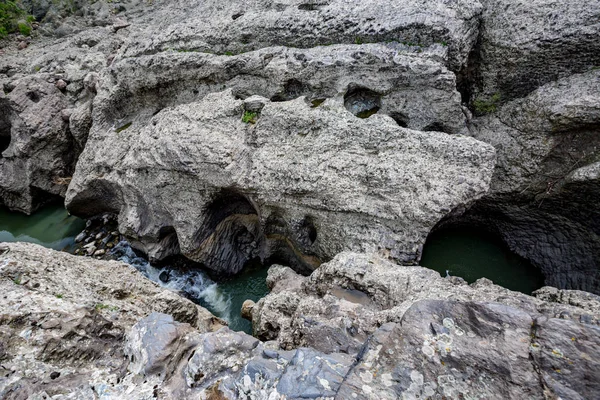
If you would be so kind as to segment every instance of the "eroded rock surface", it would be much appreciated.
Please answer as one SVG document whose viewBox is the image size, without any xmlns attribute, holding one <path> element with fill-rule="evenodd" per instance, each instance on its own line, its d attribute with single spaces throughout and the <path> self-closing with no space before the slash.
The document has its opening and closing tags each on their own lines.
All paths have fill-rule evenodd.
<svg viewBox="0 0 600 400">
<path fill-rule="evenodd" d="M 586 293 L 546 288 L 539 291 L 536 298 L 504 289 L 483 278 L 470 286 L 459 278 L 441 278 L 437 272 L 419 267 L 395 267 L 381 258 L 352 253 L 342 253 L 306 278 L 295 275 L 288 267 L 271 266 L 268 281 L 273 292 L 257 303 L 253 310 L 254 328 L 259 337 L 278 341 L 286 349 L 307 345 L 322 351 L 355 355 L 358 359 L 339 388 L 336 398 L 377 398 L 382 399 L 434 397 L 461 398 L 477 394 L 489 398 L 525 397 L 542 399 L 551 396 L 586 398 L 598 392 L 597 377 L 585 376 L 586 371 L 597 370 L 597 364 L 587 345 L 600 341 L 600 297 Z"/>
<path fill-rule="evenodd" d="M 49 398 L 70 392 L 76 398 L 92 398 L 101 394 L 103 386 L 115 384 L 123 378 L 127 363 L 124 354 L 124 336 L 138 320 L 156 311 L 171 314 L 177 321 L 189 323 L 201 332 L 217 329 L 225 324 L 206 310 L 175 293 L 160 288 L 140 275 L 135 269 L 122 263 L 92 260 L 69 255 L 32 244 L 0 244 L 0 338 L 1 348 L 0 397 L 4 399 L 22 399 L 45 395 Z"/>
<path fill-rule="evenodd" d="M 479 224 L 496 233 L 517 253 L 528 259 L 544 273 L 546 284 L 563 288 L 585 290 L 600 294 L 600 210 L 596 200 L 600 195 L 599 177 L 600 143 L 598 132 L 600 125 L 600 71 L 595 71 L 579 74 L 545 85 L 524 98 L 508 102 L 493 115 L 475 119 L 469 130 L 473 136 L 494 146 L 498 153 L 498 161 L 489 193 L 471 212 L 461 218 L 463 223 Z"/>
<path fill-rule="evenodd" d="M 477 85 L 476 96 L 478 100 L 488 102 L 503 102 L 525 96 L 542 85 L 568 76 L 572 74 L 585 72 L 600 65 L 600 43 L 595 39 L 600 31 L 600 4 L 599 0 L 569 2 L 569 3 L 550 0 L 483 0 L 484 9 L 476 58 L 473 67 L 477 76 L 475 81 Z"/>
<path fill-rule="evenodd" d="M 378 248 L 405 262 L 416 262 L 428 232 L 445 215 L 455 208 L 465 206 L 486 192 L 494 162 L 494 149 L 470 138 L 400 128 L 390 117 L 375 115 L 367 119 L 356 118 L 338 102 L 331 100 L 313 109 L 302 98 L 287 102 L 270 102 L 265 99 L 238 100 L 229 92 L 209 94 L 201 101 L 162 110 L 146 124 L 133 124 L 124 130 L 94 131 L 82 156 L 67 196 L 67 208 L 77 215 L 92 216 L 101 210 L 118 213 L 120 230 L 137 241 L 138 246 L 155 258 L 162 258 L 178 246 L 182 254 L 222 273 L 237 273 L 247 260 L 258 257 L 264 259 L 276 255 L 305 271 L 314 269 L 319 261 L 346 249 L 365 250 Z M 256 124 L 243 122 L 244 110 L 256 101 L 263 102 Z"/>
</svg>

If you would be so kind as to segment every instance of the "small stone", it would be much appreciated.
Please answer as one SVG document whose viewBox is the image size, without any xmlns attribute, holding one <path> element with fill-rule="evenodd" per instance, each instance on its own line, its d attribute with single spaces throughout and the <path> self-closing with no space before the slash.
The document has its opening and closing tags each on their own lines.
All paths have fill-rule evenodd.
<svg viewBox="0 0 600 400">
<path fill-rule="evenodd" d="M 106 252 L 104 249 L 100 249 L 94 252 L 94 256 L 97 257 L 104 256 Z"/>
<path fill-rule="evenodd" d="M 251 300 L 245 300 L 242 305 L 241 312 L 242 319 L 243 318 L 252 321 L 252 311 L 255 305 L 255 302 Z"/>
<path fill-rule="evenodd" d="M 87 249 L 87 254 L 91 256 L 92 255 L 96 252 L 97 248 L 96 246 L 92 244 L 92 246 Z"/>
<path fill-rule="evenodd" d="M 66 89 L 67 85 L 67 84 L 64 80 L 60 79 L 57 82 L 56 80 L 55 86 L 61 91 Z"/>
<path fill-rule="evenodd" d="M 98 240 L 99 240 L 103 237 L 104 233 L 103 232 L 99 232 L 99 233 L 95 235 L 95 239 Z"/>
<path fill-rule="evenodd" d="M 86 237 L 86 233 L 84 232 L 82 232 L 75 237 L 75 242 L 79 243 L 79 242 L 83 241 Z"/>
<path fill-rule="evenodd" d="M 165 270 L 159 274 L 159 278 L 161 282 L 166 283 L 168 282 L 170 278 L 170 274 L 169 271 Z"/>
<path fill-rule="evenodd" d="M 23 41 L 21 41 L 18 45 L 18 49 L 21 50 L 22 50 L 28 47 L 28 46 L 27 42 Z"/>
<path fill-rule="evenodd" d="M 56 371 L 55 371 L 50 374 L 50 378 L 53 380 L 58 378 L 59 376 L 60 378 L 60 373 Z"/>
</svg>

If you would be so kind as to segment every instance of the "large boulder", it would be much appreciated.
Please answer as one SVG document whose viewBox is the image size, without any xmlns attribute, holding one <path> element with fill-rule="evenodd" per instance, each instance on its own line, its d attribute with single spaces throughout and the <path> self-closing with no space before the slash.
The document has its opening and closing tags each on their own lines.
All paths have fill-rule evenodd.
<svg viewBox="0 0 600 400">
<path fill-rule="evenodd" d="M 332 261 L 323 264 L 308 277 L 299 276 L 287 267 L 271 266 L 267 280 L 271 293 L 256 303 L 252 310 L 253 334 L 264 340 L 277 340 L 284 349 L 305 346 L 328 352 L 357 353 L 366 339 L 381 324 L 389 322 L 399 322 L 404 312 L 415 302 L 421 300 L 444 300 L 493 302 L 524 310 L 534 317 L 541 313 L 552 317 L 567 316 L 577 321 L 590 321 L 597 325 L 600 309 L 597 295 L 581 296 L 583 292 L 567 291 L 556 293 L 544 289 L 543 300 L 497 286 L 484 278 L 469 286 L 460 277 L 441 278 L 438 272 L 422 267 L 401 267 L 381 257 L 352 253 L 340 253 Z M 558 299 L 570 299 L 562 303 Z"/>
<path fill-rule="evenodd" d="M 288 267 L 274 266 L 269 270 L 268 282 L 273 292 L 256 304 L 252 311 L 255 334 L 264 339 L 276 340 L 285 350 L 307 345 L 324 353 L 354 355 L 357 359 L 339 387 L 336 398 L 385 399 L 434 397 L 464 398 L 476 393 L 493 399 L 523 397 L 541 399 L 556 396 L 566 398 L 592 398 L 598 395 L 598 363 L 593 350 L 600 340 L 600 297 L 583 292 L 543 288 L 533 297 L 507 290 L 483 278 L 470 286 L 459 278 L 441 278 L 437 272 L 419 267 L 398 267 L 383 259 L 362 254 L 342 253 L 329 263 L 324 264 L 309 277 L 296 276 Z"/>
<path fill-rule="evenodd" d="M 450 53 L 448 65 L 454 70 L 459 70 L 466 62 L 469 54 L 477 39 L 479 18 L 483 9 L 479 1 L 449 0 L 421 0 L 399 1 L 375 0 L 367 3 L 356 0 L 307 1 L 303 0 L 288 0 L 275 3 L 271 1 L 262 0 L 249 4 L 243 0 L 236 0 L 225 3 L 213 0 L 207 1 L 185 1 L 179 0 L 164 4 L 159 2 L 152 11 L 152 20 L 137 18 L 131 28 L 132 38 L 125 52 L 126 56 L 136 56 L 169 50 L 210 52 L 220 54 L 231 53 L 235 54 L 277 45 L 300 48 L 331 45 L 337 43 L 352 44 L 390 42 L 403 43 L 414 47 L 425 48 L 437 43 L 448 47 Z"/>
<path fill-rule="evenodd" d="M 229 91 L 207 95 L 203 100 L 164 109 L 149 119 L 133 120 L 118 129 L 93 129 L 67 194 L 67 208 L 76 215 L 90 216 L 103 212 L 118 213 L 120 231 L 134 240 L 133 244 L 155 258 L 161 258 L 178 251 L 187 257 L 223 274 L 237 273 L 249 259 L 282 259 L 307 273 L 341 250 L 380 250 L 405 263 L 417 262 L 427 234 L 440 219 L 455 209 L 467 206 L 486 192 L 495 160 L 493 148 L 470 138 L 435 132 L 422 132 L 401 128 L 392 118 L 376 114 L 367 119 L 357 118 L 345 109 L 342 97 L 329 99 L 319 107 L 312 107 L 301 98 L 292 101 L 274 102 L 258 97 L 239 100 Z"/>
<path fill-rule="evenodd" d="M 46 39 L 22 51 L 8 50 L 0 58 L 0 116 L 0 204 L 16 211 L 30 213 L 47 203 L 59 200 L 64 197 L 78 157 L 85 145 L 91 124 L 91 101 L 95 93 L 94 72 L 106 66 L 106 56 L 115 51 L 120 40 L 114 37 L 108 37 L 108 30 L 98 29 L 85 32 L 56 43 Z"/>
</svg>

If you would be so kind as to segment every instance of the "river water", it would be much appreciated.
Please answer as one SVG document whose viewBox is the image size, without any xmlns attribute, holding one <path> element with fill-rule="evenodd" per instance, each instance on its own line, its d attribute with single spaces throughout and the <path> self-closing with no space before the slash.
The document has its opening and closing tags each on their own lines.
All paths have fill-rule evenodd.
<svg viewBox="0 0 600 400">
<path fill-rule="evenodd" d="M 449 275 L 463 277 L 469 284 L 482 277 L 490 279 L 497 284 L 512 290 L 529 294 L 543 286 L 544 280 L 540 270 L 532 265 L 525 259 L 510 251 L 506 245 L 499 239 L 483 231 L 469 228 L 449 228 L 434 232 L 428 238 L 424 247 L 421 262 L 422 266 L 436 270 L 443 276 Z"/>
<path fill-rule="evenodd" d="M 529 294 L 543 285 L 543 278 L 540 272 L 525 260 L 511 252 L 498 240 L 481 232 L 463 228 L 441 230 L 430 235 L 424 248 L 421 265 L 437 270 L 444 276 L 448 274 L 462 277 L 470 283 L 481 277 L 486 277 L 507 288 Z M 166 288 L 179 292 L 227 321 L 232 329 L 251 333 L 251 324 L 240 316 L 241 304 L 247 299 L 257 301 L 268 293 L 266 282 L 267 268 L 259 266 L 247 268 L 237 276 L 217 282 L 209 278 L 207 274 L 199 270 L 189 270 L 173 269 L 168 266 L 155 267 L 134 252 L 126 242 L 120 242 L 112 251 L 115 258 L 130 264 L 151 280 Z M 36 243 L 50 248 L 72 252 L 75 244 L 75 238 L 85 227 L 84 220 L 70 216 L 62 206 L 58 205 L 44 208 L 30 216 L 5 210 L 0 208 L 0 242 L 20 241 Z"/>
<path fill-rule="evenodd" d="M 126 242 L 121 242 L 113 250 L 113 255 L 116 259 L 130 264 L 151 280 L 166 288 L 179 292 L 228 322 L 231 329 L 251 333 L 251 322 L 241 318 L 240 312 L 242 304 L 246 299 L 257 301 L 268 293 L 266 282 L 267 268 L 258 266 L 246 269 L 235 277 L 218 282 L 212 281 L 203 271 L 196 270 L 180 271 L 164 266 L 157 268 L 153 266 L 145 259 L 137 255 Z M 13 242 L 18 241 L 35 243 L 50 248 L 72 252 L 75 247 L 75 237 L 85 228 L 85 222 L 77 217 L 69 216 L 66 210 L 60 205 L 46 207 L 30 216 L 0 208 L 0 242 Z"/>
</svg>

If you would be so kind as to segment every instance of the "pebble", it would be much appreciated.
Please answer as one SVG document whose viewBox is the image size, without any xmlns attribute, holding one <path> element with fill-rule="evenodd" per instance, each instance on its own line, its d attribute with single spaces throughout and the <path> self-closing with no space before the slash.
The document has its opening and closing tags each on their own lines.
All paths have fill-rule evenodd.
<svg viewBox="0 0 600 400">
<path fill-rule="evenodd" d="M 76 236 L 75 241 L 76 242 L 78 243 L 82 241 L 86 238 L 86 232 L 82 232 Z"/>
<path fill-rule="evenodd" d="M 21 50 L 22 50 L 28 47 L 28 46 L 27 42 L 23 41 L 21 41 L 18 45 L 18 49 Z"/>
<path fill-rule="evenodd" d="M 93 245 L 87 249 L 88 256 L 89 254 L 90 256 L 95 253 L 97 249 L 96 246 Z"/>
<path fill-rule="evenodd" d="M 60 79 L 57 82 L 56 80 L 55 86 L 60 90 L 65 90 L 67 86 L 67 84 L 64 80 Z"/>
<path fill-rule="evenodd" d="M 100 233 L 96 234 L 95 239 L 98 240 L 102 238 L 104 234 L 103 232 L 98 232 Z"/>
<path fill-rule="evenodd" d="M 100 249 L 94 252 L 94 256 L 99 257 L 105 255 L 106 251 L 104 249 Z"/>
</svg>

